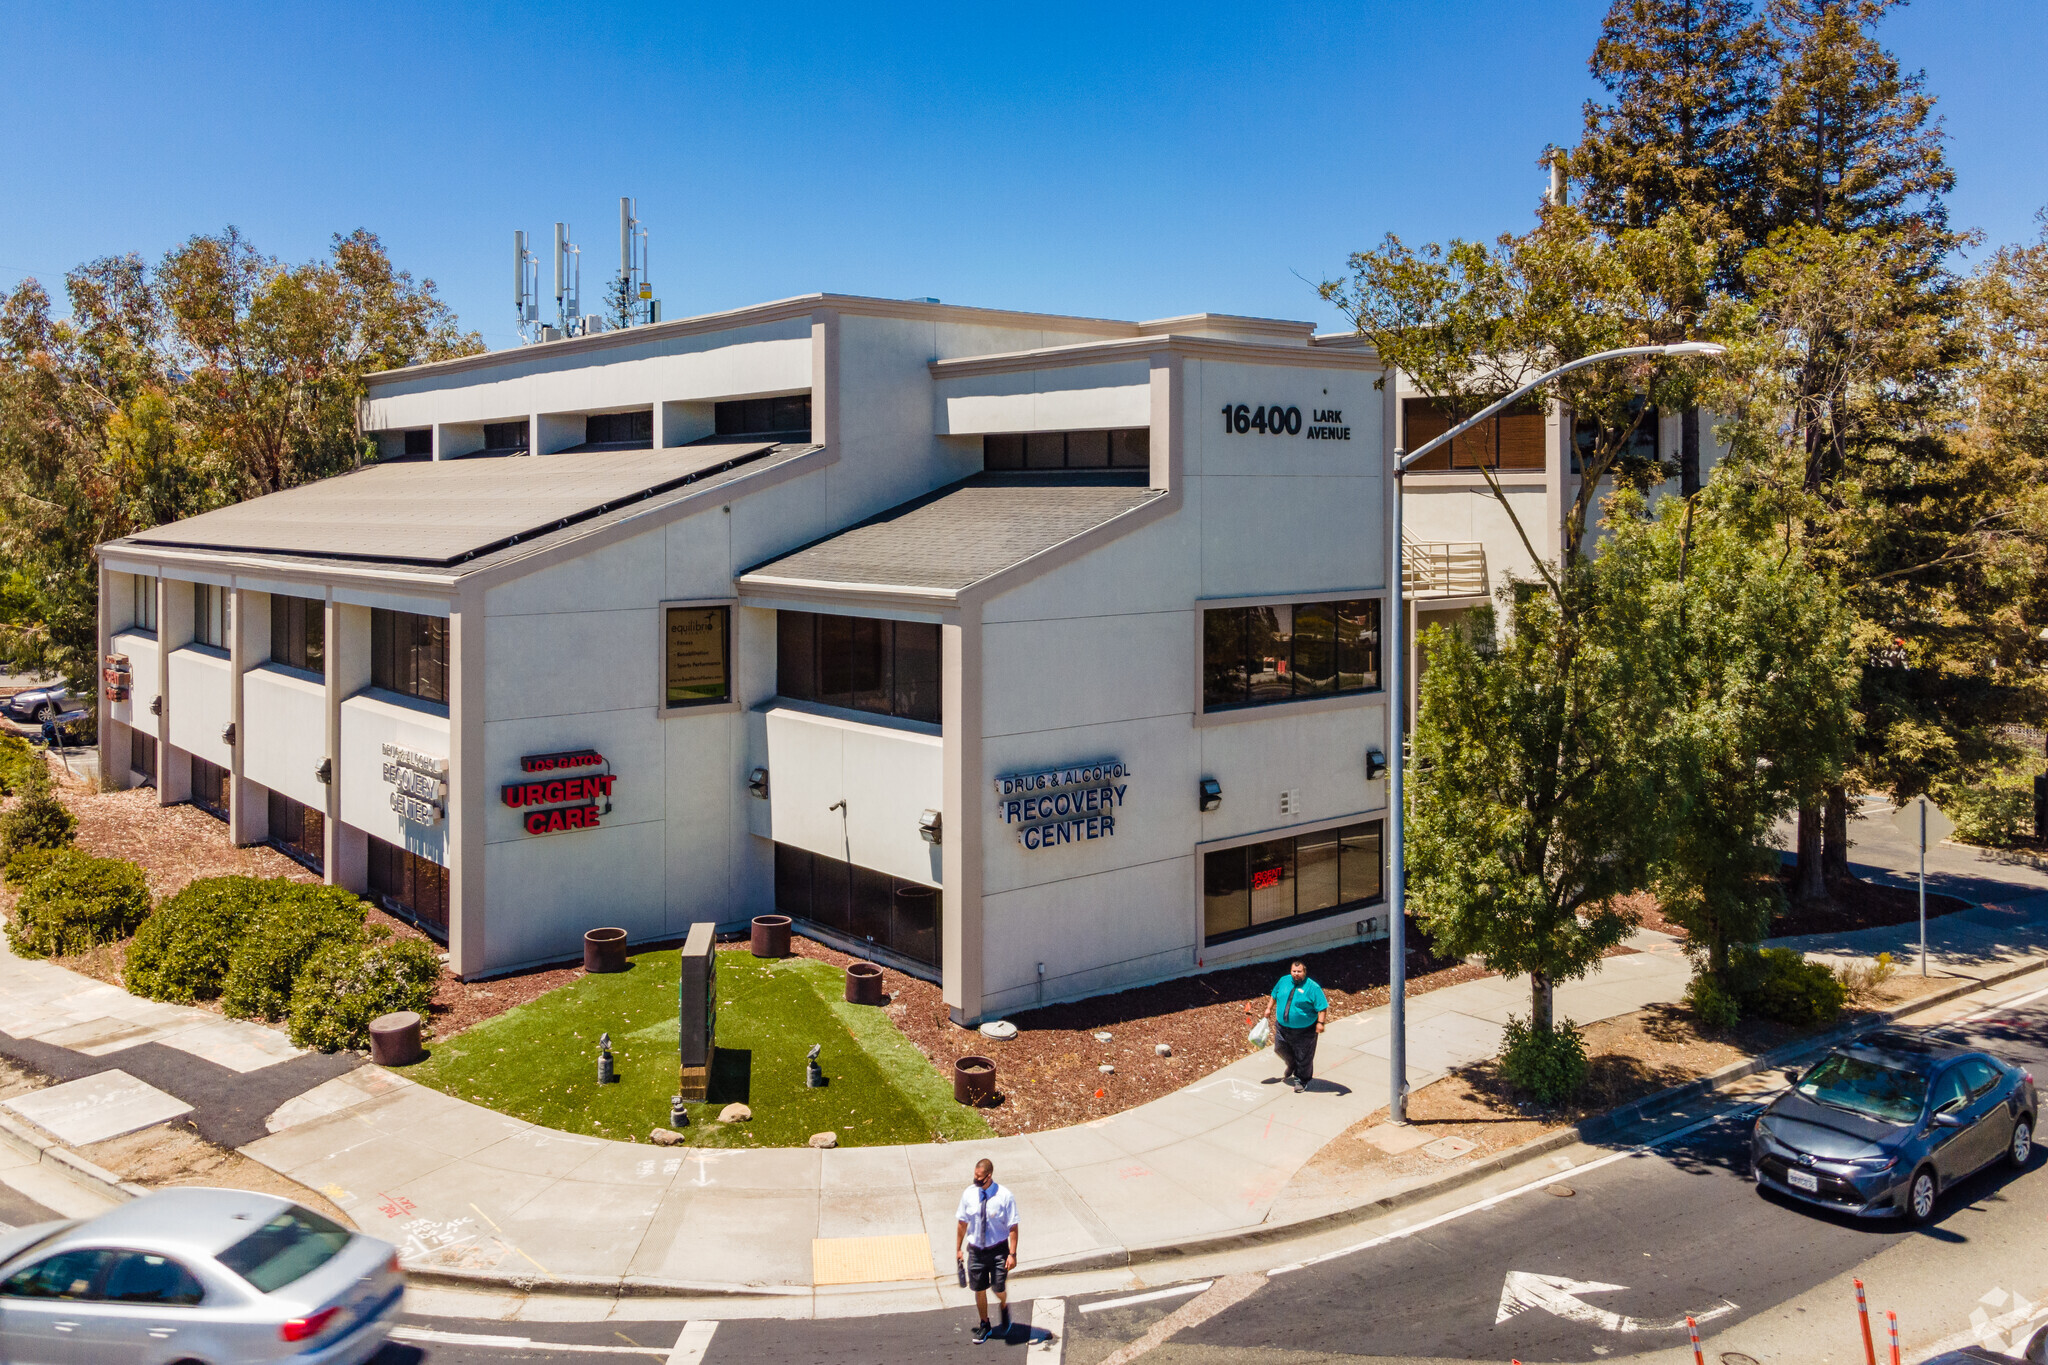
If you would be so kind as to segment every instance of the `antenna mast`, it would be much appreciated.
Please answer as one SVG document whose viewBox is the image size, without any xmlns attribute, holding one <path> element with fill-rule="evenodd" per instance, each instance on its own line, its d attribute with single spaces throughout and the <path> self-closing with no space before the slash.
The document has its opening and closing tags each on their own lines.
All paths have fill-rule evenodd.
<svg viewBox="0 0 2048 1365">
<path fill-rule="evenodd" d="M 541 339 L 539 325 L 539 268 L 537 255 L 528 248 L 526 232 L 515 231 L 515 280 L 517 324 L 522 343 L 531 343 Z"/>
<path fill-rule="evenodd" d="M 648 272 L 648 231 L 637 217 L 637 203 L 629 197 L 621 197 L 619 204 L 620 281 L 629 312 L 628 326 L 659 321 L 659 301 L 654 299 Z"/>
<path fill-rule="evenodd" d="M 570 227 L 567 223 L 557 222 L 554 227 L 554 283 L 558 335 L 567 336 L 579 333 L 582 314 L 580 299 L 580 249 L 569 238 Z"/>
</svg>

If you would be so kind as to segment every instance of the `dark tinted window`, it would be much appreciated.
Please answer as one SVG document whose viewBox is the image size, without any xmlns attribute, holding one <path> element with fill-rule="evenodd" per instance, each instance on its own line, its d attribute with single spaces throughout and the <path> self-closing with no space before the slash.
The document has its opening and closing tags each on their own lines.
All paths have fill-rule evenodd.
<svg viewBox="0 0 2048 1365">
<path fill-rule="evenodd" d="M 484 449 L 496 451 L 519 449 L 524 451 L 528 446 L 528 421 L 521 420 L 514 422 L 485 424 L 483 428 Z"/>
<path fill-rule="evenodd" d="M 774 847 L 776 913 L 805 920 L 932 965 L 940 963 L 941 892 L 936 889 L 778 842 Z"/>
<path fill-rule="evenodd" d="M 90 1297 L 115 1253 L 105 1250 L 77 1250 L 57 1254 L 16 1273 L 0 1284 L 0 1295 L 24 1298 L 78 1300 Z"/>
<path fill-rule="evenodd" d="M 317 673 L 324 671 L 324 603 L 319 600 L 274 593 L 271 597 L 271 657 L 274 662 Z"/>
<path fill-rule="evenodd" d="M 197 1280 L 180 1264 L 163 1256 L 138 1252 L 121 1252 L 115 1258 L 107 1276 L 101 1297 L 108 1301 L 148 1305 L 187 1306 L 199 1304 L 203 1297 L 203 1289 Z"/>
<path fill-rule="evenodd" d="M 1999 1070 L 1989 1062 L 1979 1058 L 1969 1058 L 1960 1064 L 1963 1081 L 1974 1098 L 1987 1093 L 1996 1086 L 2001 1078 Z"/>
<path fill-rule="evenodd" d="M 1130 429 L 994 435 L 984 436 L 984 468 L 990 471 L 1096 469 L 1150 469 L 1149 428 Z"/>
<path fill-rule="evenodd" d="M 1370 821 L 1300 836 L 1266 840 L 1244 846 L 1207 853 L 1203 857 L 1205 943 L 1217 943 L 1290 921 L 1332 915 L 1383 899 L 1382 821 Z"/>
<path fill-rule="evenodd" d="M 231 777 L 230 770 L 193 755 L 190 759 L 190 800 L 194 806 L 222 821 L 228 820 L 231 802 Z"/>
<path fill-rule="evenodd" d="M 1204 705 L 1207 710 L 1378 690 L 1380 662 L 1380 602 L 1375 598 L 1279 606 L 1214 608 L 1204 611 Z"/>
<path fill-rule="evenodd" d="M 303 864 L 318 872 L 324 863 L 324 813 L 303 804 L 275 790 L 267 793 L 268 839 Z"/>
<path fill-rule="evenodd" d="M 445 941 L 449 918 L 449 880 L 446 869 L 432 861 L 371 835 L 368 839 L 368 883 L 373 897 L 388 910 L 398 911 Z"/>
<path fill-rule="evenodd" d="M 372 685 L 429 702 L 446 703 L 448 695 L 448 619 L 375 608 L 371 609 Z"/>
<path fill-rule="evenodd" d="M 1659 414 L 1655 408 L 1643 412 L 1643 402 L 1639 397 L 1630 404 L 1631 417 L 1640 416 L 1629 439 L 1616 459 L 1616 467 L 1625 470 L 1632 465 L 1639 467 L 1660 461 Z M 1596 423 L 1583 420 L 1575 424 L 1571 454 L 1571 473 L 1582 473 L 1582 459 L 1593 454 L 1598 436 Z"/>
<path fill-rule="evenodd" d="M 433 434 L 431 429 L 407 430 L 404 434 L 403 454 L 408 458 L 431 457 L 433 447 Z"/>
<path fill-rule="evenodd" d="M 264 1293 L 272 1292 L 303 1277 L 335 1256 L 349 1242 L 351 1234 L 324 1216 L 294 1205 L 275 1216 L 261 1228 L 220 1253 L 216 1259 Z"/>
<path fill-rule="evenodd" d="M 939 625 L 783 610 L 778 617 L 777 691 L 780 696 L 937 724 L 941 721 Z"/>
<path fill-rule="evenodd" d="M 1820 1103 L 1897 1124 L 1911 1123 L 1917 1118 L 1928 1087 L 1922 1075 L 1833 1052 L 1796 1083 L 1797 1093 Z"/>
<path fill-rule="evenodd" d="M 628 412 L 590 415 L 586 420 L 586 442 L 593 444 L 619 444 L 641 447 L 652 446 L 652 413 L 650 408 Z"/>
<path fill-rule="evenodd" d="M 806 393 L 768 398 L 729 401 L 714 404 L 715 432 L 720 435 L 778 434 L 796 436 L 808 441 L 812 425 L 810 395 Z"/>
<path fill-rule="evenodd" d="M 229 589 L 202 583 L 194 583 L 194 639 L 199 644 L 224 649 L 228 648 L 228 605 Z"/>
</svg>

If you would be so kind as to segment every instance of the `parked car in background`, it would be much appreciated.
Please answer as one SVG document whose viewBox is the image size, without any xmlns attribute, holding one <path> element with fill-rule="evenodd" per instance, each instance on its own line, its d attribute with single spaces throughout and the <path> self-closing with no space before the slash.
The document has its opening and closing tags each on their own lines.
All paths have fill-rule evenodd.
<svg viewBox="0 0 2048 1365">
<path fill-rule="evenodd" d="M 67 709 L 68 688 L 60 683 L 48 686 L 26 689 L 0 700 L 0 712 L 20 723 L 42 722 L 51 719 Z"/>
<path fill-rule="evenodd" d="M 2039 1104 L 2033 1074 L 1989 1055 L 1908 1032 L 1886 1029 L 1835 1047 L 1759 1115 L 1752 1134 L 1752 1169 L 1758 1185 L 1799 1199 L 1863 1215 L 1901 1214 L 1917 1224 L 1931 1216 L 1939 1192 L 2002 1158 L 2023 1169 L 2031 1155 Z"/>
<path fill-rule="evenodd" d="M 357 1365 L 379 1352 L 402 1305 L 403 1281 L 394 1247 L 276 1196 L 227 1189 L 173 1188 L 127 1203 L 90 1220 L 40 1224 L 0 1235 L 0 1359 L 12 1365 L 169 1365 L 173 1362 L 293 1361 L 301 1365 Z"/>
</svg>

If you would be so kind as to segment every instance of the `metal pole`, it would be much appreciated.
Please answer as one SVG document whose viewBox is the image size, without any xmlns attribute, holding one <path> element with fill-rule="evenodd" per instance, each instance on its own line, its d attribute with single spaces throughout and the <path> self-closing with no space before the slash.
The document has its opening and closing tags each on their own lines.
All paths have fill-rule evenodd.
<svg viewBox="0 0 2048 1365">
<path fill-rule="evenodd" d="M 1383 667 L 1387 692 L 1388 818 L 1388 918 L 1390 1017 L 1389 1054 L 1390 1122 L 1406 1124 L 1405 1035 L 1405 919 L 1404 798 L 1405 608 L 1403 598 L 1403 450 L 1396 448 L 1392 461 L 1388 603 Z"/>
<path fill-rule="evenodd" d="M 1925 857 L 1927 842 L 1927 820 L 1928 800 L 1924 796 L 1917 798 L 1919 818 L 1919 903 L 1920 973 L 1924 979 L 1927 975 Z"/>
</svg>

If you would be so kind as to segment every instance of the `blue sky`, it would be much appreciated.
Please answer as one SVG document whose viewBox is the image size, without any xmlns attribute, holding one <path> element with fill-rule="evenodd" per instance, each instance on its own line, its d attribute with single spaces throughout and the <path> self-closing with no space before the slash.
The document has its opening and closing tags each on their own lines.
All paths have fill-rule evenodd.
<svg viewBox="0 0 2048 1365">
<path fill-rule="evenodd" d="M 1389 230 L 1413 241 L 1522 227 L 1541 189 L 1540 148 L 1575 140 L 1591 85 L 1584 66 L 1607 0 L 1220 4 L 1160 5 L 276 5 L 10 6 L 10 73 L 0 92 L 0 286 L 32 273 L 52 282 L 79 260 L 132 249 L 152 258 L 188 235 L 236 223 L 264 250 L 297 260 L 319 253 L 332 232 L 365 226 L 381 234 L 400 265 L 429 278 L 493 348 L 511 343 L 510 233 L 568 219 L 587 248 L 586 297 L 616 265 L 616 197 L 633 193 L 651 230 L 653 277 L 669 317 L 823 289 L 1139 319 L 1208 309 L 1338 322 L 1310 286 Z M 1885 22 L 1886 41 L 1939 95 L 1959 179 L 1951 215 L 1996 243 L 2030 238 L 2048 194 L 2048 32 L 2038 0 L 1924 0 Z"/>
</svg>

